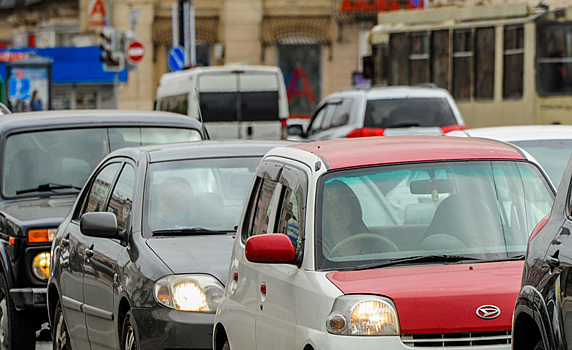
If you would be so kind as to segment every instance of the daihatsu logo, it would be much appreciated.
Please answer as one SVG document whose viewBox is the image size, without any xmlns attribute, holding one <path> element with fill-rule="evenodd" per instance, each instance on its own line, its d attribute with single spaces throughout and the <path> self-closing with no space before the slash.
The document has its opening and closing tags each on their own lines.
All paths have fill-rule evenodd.
<svg viewBox="0 0 572 350">
<path fill-rule="evenodd" d="M 496 318 L 500 315 L 501 311 L 500 310 L 497 306 L 491 305 L 484 305 L 477 308 L 476 313 L 478 317 L 488 320 Z"/>
</svg>

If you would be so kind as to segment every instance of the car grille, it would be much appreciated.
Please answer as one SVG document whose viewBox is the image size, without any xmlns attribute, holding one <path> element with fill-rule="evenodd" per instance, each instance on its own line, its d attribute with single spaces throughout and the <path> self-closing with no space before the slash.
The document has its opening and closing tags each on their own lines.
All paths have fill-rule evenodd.
<svg viewBox="0 0 572 350">
<path fill-rule="evenodd" d="M 484 346 L 510 344 L 511 342 L 511 336 L 510 331 L 499 331 L 495 332 L 476 332 L 464 333 L 418 334 L 402 335 L 401 338 L 404 344 L 411 347 L 451 347 Z"/>
</svg>

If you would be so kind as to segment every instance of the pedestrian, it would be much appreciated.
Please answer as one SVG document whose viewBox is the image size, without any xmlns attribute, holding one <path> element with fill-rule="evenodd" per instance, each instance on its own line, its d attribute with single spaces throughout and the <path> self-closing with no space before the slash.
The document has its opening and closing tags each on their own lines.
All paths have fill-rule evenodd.
<svg viewBox="0 0 572 350">
<path fill-rule="evenodd" d="M 39 111 L 43 110 L 42 100 L 40 99 L 39 94 L 37 90 L 34 90 L 32 96 L 30 103 L 30 110 L 33 111 Z"/>
</svg>

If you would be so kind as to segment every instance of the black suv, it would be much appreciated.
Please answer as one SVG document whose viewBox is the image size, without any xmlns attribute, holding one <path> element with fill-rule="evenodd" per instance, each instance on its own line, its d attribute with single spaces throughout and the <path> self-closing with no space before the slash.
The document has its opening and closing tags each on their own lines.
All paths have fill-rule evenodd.
<svg viewBox="0 0 572 350">
<path fill-rule="evenodd" d="M 175 141 L 201 140 L 208 137 L 202 125 L 194 119 L 170 113 L 162 112 L 84 110 L 86 111 L 55 111 L 22 113 L 5 115 L 0 118 L 0 349 L 25 350 L 35 348 L 36 331 L 48 320 L 46 290 L 51 261 L 50 251 L 52 239 L 59 224 L 67 215 L 86 179 L 105 155 L 118 148 Z"/>
<path fill-rule="evenodd" d="M 513 321 L 512 342 L 514 350 L 523 350 L 570 349 L 572 345 L 572 198 L 572 162 L 569 161 L 559 186 L 551 212 L 537 224 L 529 239 L 522 279 L 522 283 L 515 307 Z"/>
</svg>

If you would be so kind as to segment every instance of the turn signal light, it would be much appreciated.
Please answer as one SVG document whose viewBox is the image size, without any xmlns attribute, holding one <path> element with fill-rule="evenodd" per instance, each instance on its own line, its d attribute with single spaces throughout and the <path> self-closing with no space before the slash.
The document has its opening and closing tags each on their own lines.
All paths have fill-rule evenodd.
<svg viewBox="0 0 572 350">
<path fill-rule="evenodd" d="M 28 242 L 31 243 L 44 243 L 51 242 L 53 239 L 55 235 L 56 231 L 55 229 L 39 229 L 37 230 L 30 230 L 28 233 Z"/>
</svg>

